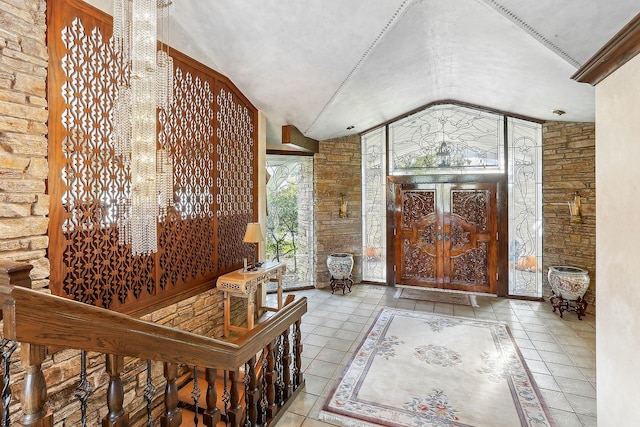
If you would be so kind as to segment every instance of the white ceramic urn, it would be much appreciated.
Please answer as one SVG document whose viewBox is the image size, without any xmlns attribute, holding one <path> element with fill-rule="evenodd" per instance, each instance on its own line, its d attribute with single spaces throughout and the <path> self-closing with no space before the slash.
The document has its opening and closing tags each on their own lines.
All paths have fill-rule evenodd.
<svg viewBox="0 0 640 427">
<path fill-rule="evenodd" d="M 588 271 L 577 267 L 569 266 L 550 266 L 548 273 L 548 281 L 555 295 L 560 296 L 567 300 L 575 300 L 582 299 L 588 288 L 590 281 Z"/>
<path fill-rule="evenodd" d="M 353 264 L 353 258 L 352 254 L 348 253 L 331 253 L 327 258 L 327 266 L 331 275 L 333 279 L 340 280 L 346 279 L 350 277 L 352 272 Z"/>
</svg>

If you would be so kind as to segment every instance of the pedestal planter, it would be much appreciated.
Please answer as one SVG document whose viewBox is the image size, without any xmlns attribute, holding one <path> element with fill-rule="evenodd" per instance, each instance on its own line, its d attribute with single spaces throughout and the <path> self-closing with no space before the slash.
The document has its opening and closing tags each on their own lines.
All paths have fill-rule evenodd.
<svg viewBox="0 0 640 427">
<path fill-rule="evenodd" d="M 569 266 L 550 266 L 548 273 L 548 280 L 552 290 L 552 294 L 550 301 L 554 312 L 558 309 L 561 318 L 564 310 L 576 311 L 580 320 L 585 314 L 587 303 L 584 299 L 584 295 L 588 288 L 590 281 L 588 271 L 577 267 Z"/>
<path fill-rule="evenodd" d="M 332 293 L 334 293 L 336 289 L 342 288 L 344 295 L 345 291 L 345 287 L 350 293 L 353 282 L 351 275 L 353 267 L 353 256 L 348 253 L 332 253 L 327 258 L 327 266 L 331 275 L 330 286 L 331 284 Z"/>
</svg>

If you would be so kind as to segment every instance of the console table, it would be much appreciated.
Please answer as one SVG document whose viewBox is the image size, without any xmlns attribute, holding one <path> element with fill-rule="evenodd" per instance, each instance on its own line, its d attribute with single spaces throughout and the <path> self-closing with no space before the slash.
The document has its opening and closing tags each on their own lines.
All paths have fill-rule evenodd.
<svg viewBox="0 0 640 427">
<path fill-rule="evenodd" d="M 278 262 L 265 262 L 262 266 L 253 271 L 244 272 L 242 268 L 220 276 L 217 280 L 217 288 L 224 292 L 224 337 L 228 336 L 229 330 L 246 331 L 252 329 L 255 323 L 256 310 L 276 311 L 282 309 L 282 278 L 286 271 L 286 266 Z M 231 325 L 231 297 L 247 298 L 247 328 Z M 262 300 L 262 289 L 264 284 L 271 281 L 277 281 L 277 308 L 265 306 Z"/>
</svg>

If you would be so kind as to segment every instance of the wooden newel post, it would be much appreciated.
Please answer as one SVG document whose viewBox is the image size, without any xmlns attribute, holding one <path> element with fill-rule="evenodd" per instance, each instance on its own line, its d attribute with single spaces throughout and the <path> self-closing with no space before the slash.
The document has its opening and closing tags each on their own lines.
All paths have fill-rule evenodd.
<svg viewBox="0 0 640 427">
<path fill-rule="evenodd" d="M 19 286 L 27 288 L 32 288 L 32 284 L 30 276 L 30 271 L 32 270 L 33 266 L 29 264 L 0 260 L 0 285 L 11 286 Z"/>
<path fill-rule="evenodd" d="M 41 367 L 42 362 L 46 359 L 46 347 L 27 343 L 21 343 L 21 362 L 26 371 L 22 396 L 22 406 L 23 416 L 20 422 L 21 426 L 46 427 L 53 427 L 53 415 L 46 411 L 45 407 L 47 396 L 46 382 Z"/>
<path fill-rule="evenodd" d="M 124 397 L 124 390 L 122 380 L 120 375 L 124 368 L 124 356 L 106 354 L 106 371 L 110 378 L 107 393 L 107 399 L 108 411 L 107 415 L 102 419 L 102 427 L 125 427 L 129 426 L 129 414 L 125 412 L 123 407 Z"/>
<path fill-rule="evenodd" d="M 166 380 L 165 393 L 165 414 L 161 418 L 161 427 L 176 427 L 181 425 L 182 421 L 182 415 L 181 411 L 178 407 L 178 389 L 176 381 L 178 370 L 178 365 L 173 363 L 164 363 L 164 375 Z"/>
</svg>

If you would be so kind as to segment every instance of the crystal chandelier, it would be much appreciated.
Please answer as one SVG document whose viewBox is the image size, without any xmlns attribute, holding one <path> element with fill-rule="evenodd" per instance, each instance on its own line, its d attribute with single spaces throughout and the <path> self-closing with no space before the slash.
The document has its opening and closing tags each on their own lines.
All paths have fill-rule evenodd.
<svg viewBox="0 0 640 427">
<path fill-rule="evenodd" d="M 168 15 L 174 0 L 114 0 L 113 37 L 114 49 L 121 67 L 121 74 L 117 86 L 117 95 L 112 114 L 112 141 L 116 154 L 121 160 L 130 177 L 129 187 L 122 190 L 123 196 L 118 204 L 119 244 L 131 244 L 132 255 L 146 255 L 157 251 L 157 220 L 162 221 L 166 215 L 167 207 L 173 204 L 173 172 L 171 152 L 164 137 L 158 145 L 156 124 L 158 109 L 166 112 L 173 100 L 173 60 L 166 51 L 158 48 L 158 27 L 167 28 Z"/>
</svg>

